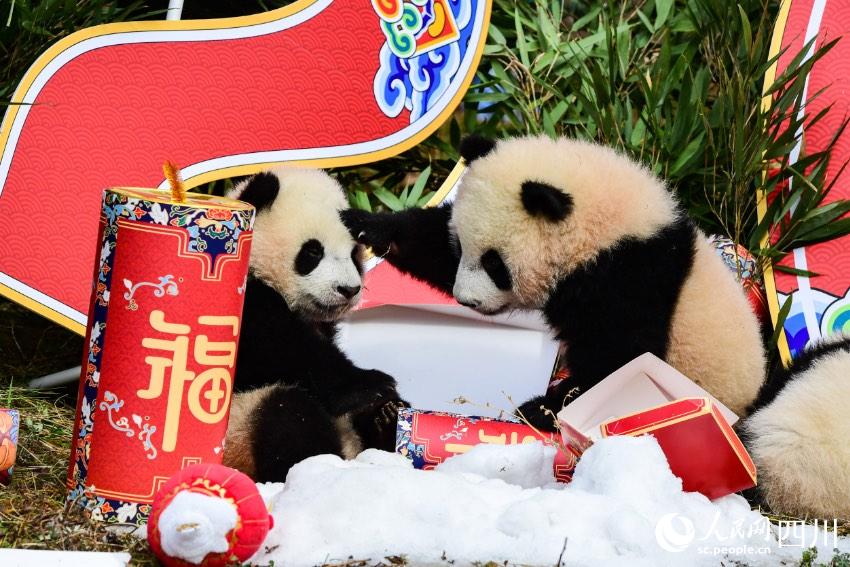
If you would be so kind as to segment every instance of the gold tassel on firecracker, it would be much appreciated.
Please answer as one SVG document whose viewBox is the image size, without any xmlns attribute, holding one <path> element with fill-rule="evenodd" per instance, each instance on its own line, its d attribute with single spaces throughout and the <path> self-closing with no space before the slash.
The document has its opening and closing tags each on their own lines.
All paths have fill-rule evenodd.
<svg viewBox="0 0 850 567">
<path fill-rule="evenodd" d="M 172 161 L 166 161 L 163 165 L 163 171 L 165 176 L 169 183 L 172 201 L 179 203 L 185 203 L 186 199 L 186 189 L 179 173 L 179 169 Z"/>
</svg>

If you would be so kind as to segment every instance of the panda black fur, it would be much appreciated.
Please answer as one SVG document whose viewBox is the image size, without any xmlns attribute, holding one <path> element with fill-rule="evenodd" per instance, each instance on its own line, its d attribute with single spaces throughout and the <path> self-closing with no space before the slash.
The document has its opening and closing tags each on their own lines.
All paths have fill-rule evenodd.
<svg viewBox="0 0 850 567">
<path fill-rule="evenodd" d="M 754 412 L 740 427 L 741 436 L 757 467 L 759 482 L 753 495 L 774 511 L 797 517 L 833 519 L 850 517 L 850 445 L 846 442 L 850 435 L 850 419 L 845 405 L 850 395 L 850 337 L 840 335 L 821 342 L 799 355 L 787 369 L 781 367 L 769 377 L 753 407 Z"/>
<path fill-rule="evenodd" d="M 330 452 L 349 459 L 368 447 L 392 449 L 395 434 L 396 404 L 400 402 L 393 378 L 379 371 L 358 369 L 335 344 L 336 322 L 359 301 L 362 279 L 362 246 L 357 244 L 341 221 L 340 212 L 348 207 L 344 191 L 335 180 L 319 170 L 283 168 L 255 175 L 234 188 L 230 196 L 253 204 L 257 209 L 235 376 L 235 390 L 225 446 L 224 463 L 248 474 L 260 482 L 284 480 L 290 467 L 307 457 Z"/>
<path fill-rule="evenodd" d="M 519 408 L 535 426 L 552 429 L 553 420 L 540 410 L 541 404 L 556 414 L 570 394 L 580 393 L 641 353 L 652 352 L 686 374 L 740 415 L 753 402 L 764 380 L 764 353 L 758 322 L 737 282 L 661 181 L 647 170 L 609 148 L 576 140 L 527 137 L 498 141 L 472 137 L 462 142 L 461 154 L 468 166 L 454 203 L 436 208 L 381 215 L 350 210 L 343 215 L 353 234 L 403 271 L 453 295 L 461 303 L 488 315 L 511 309 L 540 309 L 559 339 L 567 344 L 566 363 L 570 377 L 544 397 L 528 401 Z"/>
</svg>

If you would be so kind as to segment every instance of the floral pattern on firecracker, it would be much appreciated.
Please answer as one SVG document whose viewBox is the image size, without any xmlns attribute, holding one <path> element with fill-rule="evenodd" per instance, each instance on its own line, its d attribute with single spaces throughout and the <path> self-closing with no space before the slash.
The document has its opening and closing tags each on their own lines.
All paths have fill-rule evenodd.
<svg viewBox="0 0 850 567">
<path fill-rule="evenodd" d="M 116 220 L 120 218 L 160 225 L 184 228 L 190 237 L 188 252 L 206 253 L 210 256 L 213 266 L 219 254 L 236 254 L 239 235 L 253 227 L 254 210 L 234 210 L 219 208 L 204 209 L 178 204 L 163 204 L 108 191 L 104 195 L 103 213 L 111 230 L 117 230 Z"/>
<path fill-rule="evenodd" d="M 103 411 L 107 411 L 107 418 L 112 428 L 123 433 L 130 438 L 137 437 L 142 442 L 143 448 L 149 460 L 155 459 L 158 453 L 151 440 L 152 435 L 157 432 L 157 427 L 149 424 L 150 416 L 143 417 L 135 413 L 131 414 L 132 421 L 138 429 L 138 431 L 131 424 L 127 416 L 117 417 L 124 405 L 124 401 L 119 399 L 117 395 L 110 391 L 106 390 L 103 398 L 98 407 Z"/>
<path fill-rule="evenodd" d="M 709 244 L 723 261 L 726 266 L 734 273 L 739 281 L 744 283 L 752 279 L 756 272 L 757 266 L 756 261 L 750 253 L 741 245 L 736 245 L 734 241 L 726 237 L 715 235 L 710 235 L 708 239 Z"/>
<path fill-rule="evenodd" d="M 162 297 L 167 294 L 174 296 L 179 295 L 179 289 L 178 282 L 183 282 L 181 277 L 175 283 L 174 276 L 169 274 L 164 276 L 158 276 L 158 282 L 139 282 L 135 283 L 125 278 L 123 282 L 128 291 L 124 293 L 124 297 L 128 302 L 126 309 L 134 311 L 138 309 L 138 305 L 134 297 L 137 290 L 142 287 L 154 287 L 153 294 L 156 297 Z"/>
<path fill-rule="evenodd" d="M 68 501 L 80 506 L 94 519 L 114 524 L 145 525 L 150 512 L 150 505 L 97 496 L 95 486 L 85 484 L 88 472 L 91 442 L 94 425 L 93 414 L 96 408 L 107 314 L 112 286 L 111 277 L 118 231 L 118 219 L 185 228 L 190 236 L 188 252 L 202 252 L 209 255 L 213 265 L 219 255 L 238 253 L 238 238 L 243 232 L 252 230 L 255 216 L 254 210 L 198 209 L 180 205 L 169 205 L 132 197 L 106 190 L 102 202 L 102 213 L 105 221 L 94 289 L 94 299 L 90 316 L 90 331 L 85 369 L 80 394 L 80 413 L 76 437 L 72 442 L 72 461 L 68 478 L 69 490 Z M 139 439 L 150 458 L 151 438 L 157 430 L 152 425 L 146 429 L 139 423 L 139 431 L 131 435 Z M 160 279 L 164 292 L 153 296 L 175 295 L 168 291 L 168 282 Z"/>
<path fill-rule="evenodd" d="M 441 440 L 445 441 L 449 439 L 460 439 L 465 433 L 470 425 L 478 423 L 481 418 L 472 416 L 461 416 L 445 412 L 416 410 L 411 408 L 401 408 L 398 413 L 396 444 L 395 451 L 413 462 L 415 468 L 420 469 L 429 464 L 426 460 L 426 445 L 422 443 L 416 443 L 412 436 L 414 415 L 421 414 L 448 416 L 455 418 L 452 429 L 441 436 Z"/>
</svg>

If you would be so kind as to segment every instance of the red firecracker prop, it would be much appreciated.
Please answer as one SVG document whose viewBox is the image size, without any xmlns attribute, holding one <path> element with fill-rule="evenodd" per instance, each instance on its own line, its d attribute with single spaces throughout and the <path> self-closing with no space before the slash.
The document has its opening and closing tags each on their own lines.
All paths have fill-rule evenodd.
<svg viewBox="0 0 850 567">
<path fill-rule="evenodd" d="M 466 452 L 476 445 L 481 444 L 513 445 L 540 441 L 557 449 L 553 465 L 555 479 L 562 482 L 570 482 L 579 457 L 592 444 L 589 439 L 566 424 L 560 424 L 566 429 L 565 434 L 544 432 L 522 423 L 448 413 L 404 408 L 399 411 L 396 438 L 396 452 L 411 460 L 415 468 L 429 470 L 453 456 Z"/>
<path fill-rule="evenodd" d="M 68 480 L 69 500 L 85 508 L 95 519 L 124 524 L 144 524 L 156 491 L 176 472 L 195 463 L 220 463 L 231 397 L 254 214 L 253 207 L 239 201 L 185 192 L 174 167 L 168 164 L 165 169 L 173 190 L 118 188 L 104 191 L 98 249 Z"/>
<path fill-rule="evenodd" d="M 154 498 L 148 529 L 148 540 L 155 555 L 168 567 L 184 567 L 190 565 L 213 567 L 244 563 L 259 549 L 274 522 L 254 482 L 244 474 L 226 466 L 201 464 L 191 466 L 179 472 L 163 486 Z"/>
</svg>

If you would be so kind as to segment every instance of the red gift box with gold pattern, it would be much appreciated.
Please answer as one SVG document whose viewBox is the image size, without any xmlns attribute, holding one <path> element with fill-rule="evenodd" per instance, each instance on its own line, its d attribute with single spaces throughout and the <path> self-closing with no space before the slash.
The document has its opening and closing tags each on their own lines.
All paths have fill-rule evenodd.
<svg viewBox="0 0 850 567">
<path fill-rule="evenodd" d="M 558 418 L 592 439 L 614 435 L 636 435 L 653 434 L 665 454 L 673 473 L 682 479 L 684 490 L 700 492 L 712 499 L 752 487 L 756 482 L 756 471 L 752 460 L 732 428 L 737 416 L 702 388 L 662 360 L 650 353 L 645 353 L 622 367 L 579 396 L 559 412 Z"/>
<path fill-rule="evenodd" d="M 602 436 L 651 434 L 655 437 L 666 456 L 673 474 L 681 478 L 684 491 L 699 492 L 712 499 L 753 487 L 756 483 L 756 471 L 754 463 L 741 442 L 715 404 L 708 398 L 687 398 L 674 401 L 630 415 L 611 420 L 600 425 Z"/>
<path fill-rule="evenodd" d="M 173 201 L 169 192 L 150 189 L 107 189 L 104 194 L 96 265 L 68 480 L 69 499 L 84 507 L 97 519 L 123 523 L 144 524 L 155 493 L 170 476 L 189 465 L 201 462 L 220 463 L 232 388 L 254 213 L 253 207 L 241 202 L 212 196 L 188 194 L 184 200 Z"/>
<path fill-rule="evenodd" d="M 455 455 L 467 452 L 474 446 L 481 443 L 510 445 L 540 441 L 558 449 L 554 461 L 554 475 L 558 481 L 567 482 L 571 480 L 578 458 L 591 442 L 576 430 L 563 438 L 557 433 L 540 432 L 529 426 L 521 423 L 447 413 L 402 408 L 399 412 L 396 442 L 396 451 L 411 460 L 416 468 L 429 470 Z"/>
</svg>

